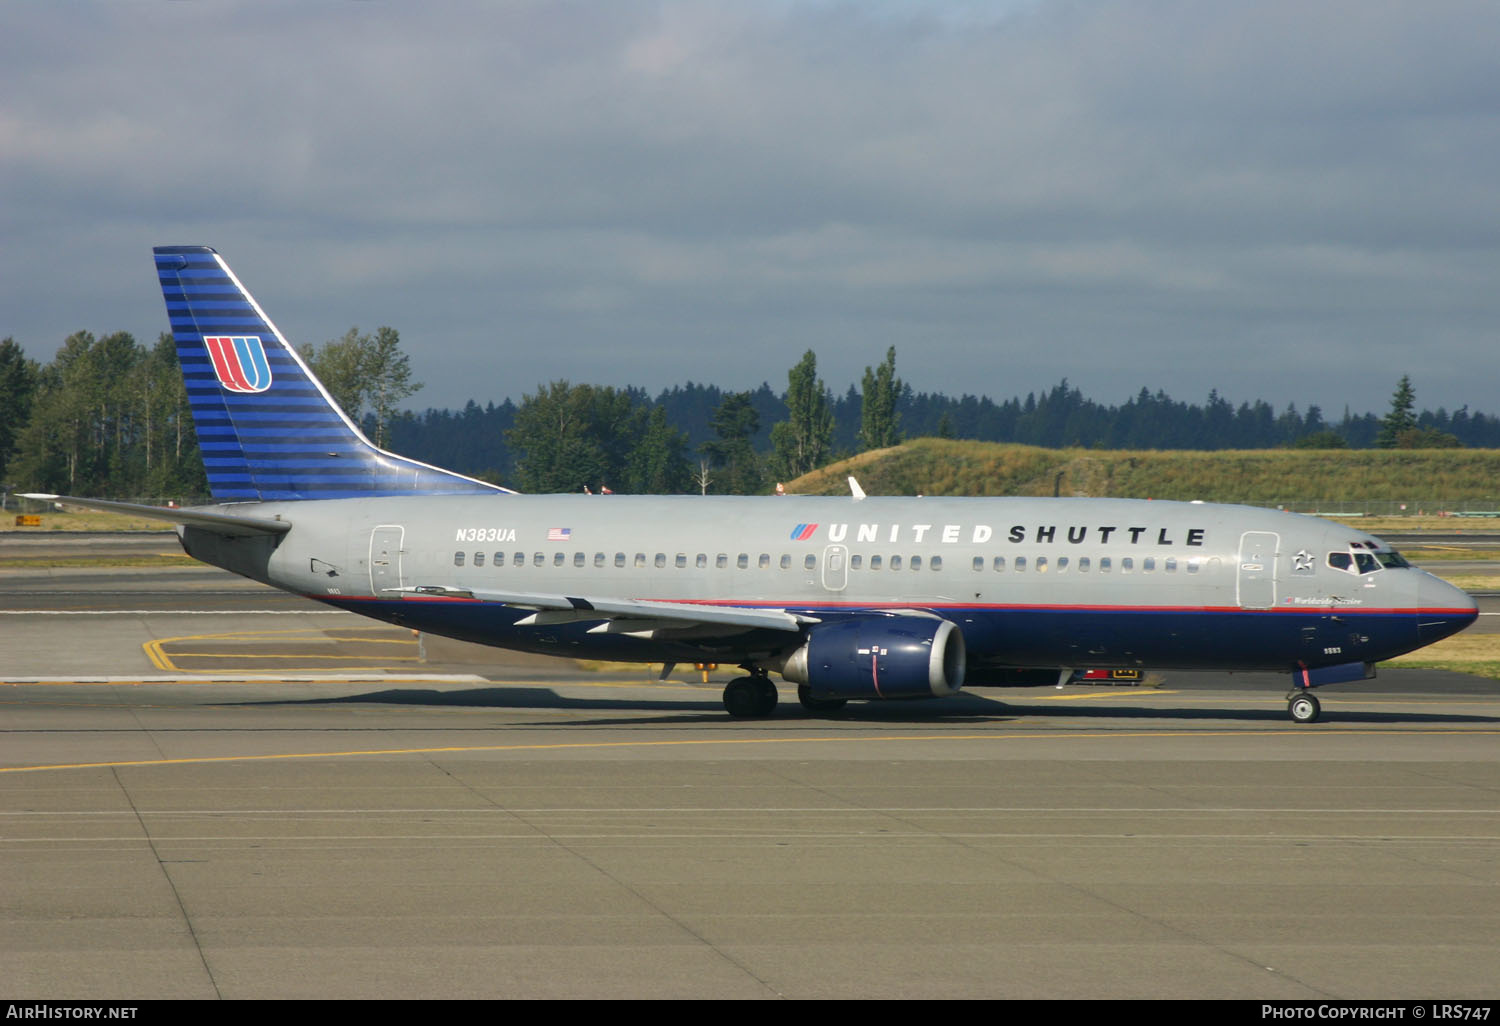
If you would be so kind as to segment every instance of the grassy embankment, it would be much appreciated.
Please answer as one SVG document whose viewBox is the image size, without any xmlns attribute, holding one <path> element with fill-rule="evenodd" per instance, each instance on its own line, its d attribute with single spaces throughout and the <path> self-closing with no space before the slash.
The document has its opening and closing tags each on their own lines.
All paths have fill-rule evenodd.
<svg viewBox="0 0 1500 1026">
<path fill-rule="evenodd" d="M 864 453 L 808 474 L 788 484 L 788 490 L 809 494 L 847 494 L 846 476 L 853 473 L 870 495 L 1099 496 L 1281 505 L 1298 511 L 1357 512 L 1377 503 L 1408 503 L 1410 514 L 1438 512 L 1487 499 L 1500 511 L 1500 450 L 1330 450 L 1118 451 L 1063 449 L 923 438 L 892 448 Z"/>
</svg>

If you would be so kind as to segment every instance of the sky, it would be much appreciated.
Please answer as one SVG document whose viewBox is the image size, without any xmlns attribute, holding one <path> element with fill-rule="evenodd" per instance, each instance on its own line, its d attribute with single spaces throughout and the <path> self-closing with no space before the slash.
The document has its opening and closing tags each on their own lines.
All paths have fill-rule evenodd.
<svg viewBox="0 0 1500 1026">
<path fill-rule="evenodd" d="M 355 327 L 396 327 L 422 389 L 414 408 L 518 399 L 555 379 L 658 390 L 691 381 L 735 389 L 786 385 L 786 371 L 810 348 L 829 387 L 840 393 L 896 346 L 898 374 L 916 390 L 1010 398 L 1068 381 L 1097 401 L 1121 403 L 1144 387 L 1200 403 L 1213 388 L 1228 399 L 1384 413 L 1401 374 L 1411 374 L 1419 407 L 1500 411 L 1500 61 L 1500 5 L 1488 0 L 1132 0 L 602 2 L 15 0 L 0 9 L 0 331 L 45 363 L 72 331 L 129 331 L 150 344 L 167 325 L 148 250 L 158 243 L 216 247 L 293 344 L 325 342 Z"/>
</svg>

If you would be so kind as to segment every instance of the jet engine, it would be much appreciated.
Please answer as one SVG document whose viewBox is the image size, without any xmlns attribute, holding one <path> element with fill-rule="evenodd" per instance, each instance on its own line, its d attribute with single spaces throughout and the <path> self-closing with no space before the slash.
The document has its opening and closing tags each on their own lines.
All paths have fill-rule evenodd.
<svg viewBox="0 0 1500 1026">
<path fill-rule="evenodd" d="M 954 623 L 934 616 L 914 615 L 863 616 L 825 622 L 811 629 L 805 643 L 788 657 L 780 671 L 789 682 L 807 685 L 813 697 L 823 699 L 890 699 L 941 697 L 956 694 L 963 685 L 966 657 L 963 635 Z"/>
</svg>

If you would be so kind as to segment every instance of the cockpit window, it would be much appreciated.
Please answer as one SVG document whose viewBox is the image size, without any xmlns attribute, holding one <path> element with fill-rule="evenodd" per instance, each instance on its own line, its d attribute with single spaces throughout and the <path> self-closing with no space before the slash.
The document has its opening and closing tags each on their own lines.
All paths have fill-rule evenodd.
<svg viewBox="0 0 1500 1026">
<path fill-rule="evenodd" d="M 1404 559 L 1399 564 L 1377 560 L 1376 555 L 1365 551 L 1337 551 L 1328 553 L 1327 564 L 1330 568 L 1355 575 L 1362 575 L 1372 573 L 1382 569 L 1386 566 L 1405 565 Z M 1393 553 L 1381 553 L 1382 556 L 1389 555 L 1401 560 Z"/>
<path fill-rule="evenodd" d="M 1409 568 L 1410 564 L 1395 550 L 1376 552 L 1375 556 L 1381 565 L 1388 568 Z"/>
</svg>

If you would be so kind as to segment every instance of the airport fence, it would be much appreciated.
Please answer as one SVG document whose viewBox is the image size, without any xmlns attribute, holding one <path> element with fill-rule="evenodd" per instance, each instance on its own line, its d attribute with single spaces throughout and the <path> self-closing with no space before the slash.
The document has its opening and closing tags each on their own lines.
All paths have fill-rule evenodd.
<svg viewBox="0 0 1500 1026">
<path fill-rule="evenodd" d="M 1500 518 L 1500 496 L 1462 499 L 1355 500 L 1311 499 L 1290 499 L 1271 502 L 1253 502 L 1248 505 L 1327 517 L 1378 517 L 1431 516 L 1465 518 Z"/>
</svg>

